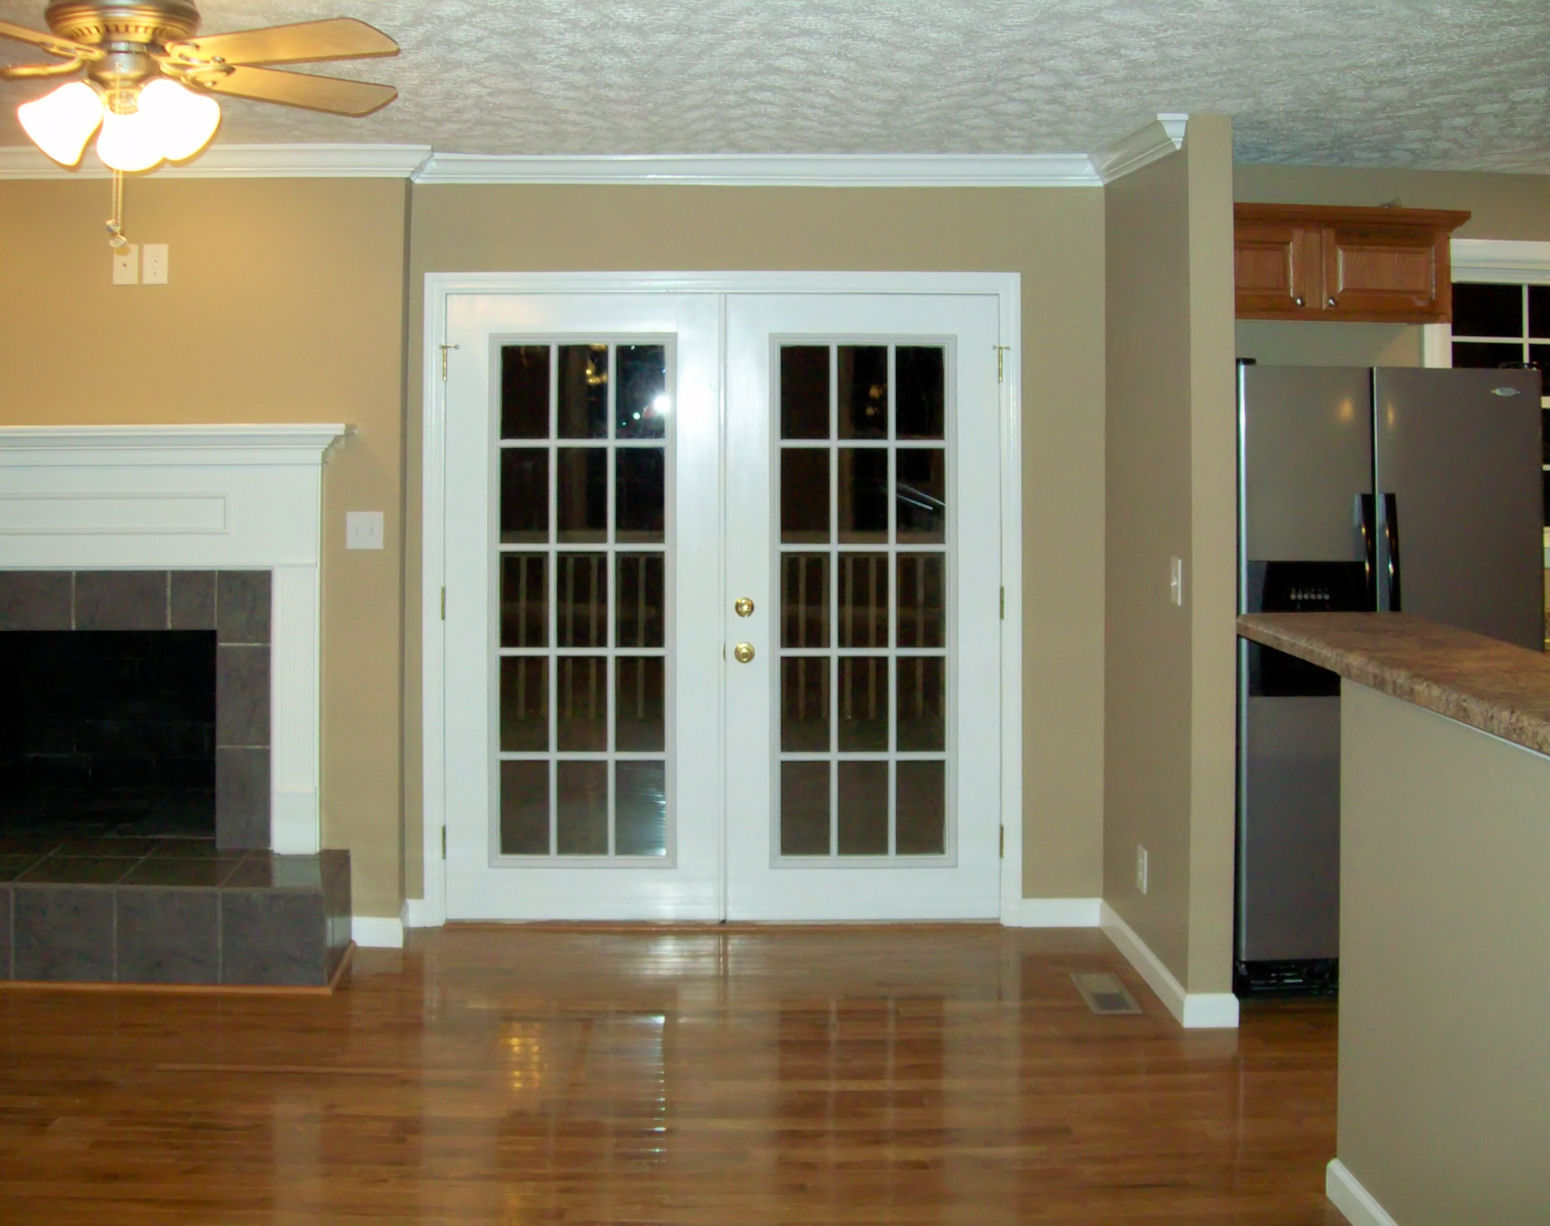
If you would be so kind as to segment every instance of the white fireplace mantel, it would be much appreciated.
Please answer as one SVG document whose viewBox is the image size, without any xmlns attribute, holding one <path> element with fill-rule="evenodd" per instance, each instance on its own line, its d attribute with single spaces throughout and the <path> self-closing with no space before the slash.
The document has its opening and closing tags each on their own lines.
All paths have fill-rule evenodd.
<svg viewBox="0 0 1550 1226">
<path fill-rule="evenodd" d="M 271 839 L 275 852 L 310 853 L 319 850 L 319 749 L 321 466 L 330 447 L 350 430 L 343 423 L 270 425 L 0 426 L 0 570 L 261 569 L 272 571 L 271 672 Z"/>
</svg>

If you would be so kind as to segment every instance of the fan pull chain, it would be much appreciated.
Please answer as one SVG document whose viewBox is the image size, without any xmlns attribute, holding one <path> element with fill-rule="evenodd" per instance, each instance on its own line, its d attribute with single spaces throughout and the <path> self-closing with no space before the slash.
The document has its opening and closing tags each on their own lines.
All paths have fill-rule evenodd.
<svg viewBox="0 0 1550 1226">
<path fill-rule="evenodd" d="M 118 251 L 127 245 L 127 240 L 123 234 L 123 173 L 115 170 L 112 175 L 111 214 L 105 225 L 109 235 L 108 242 L 111 249 Z"/>
</svg>

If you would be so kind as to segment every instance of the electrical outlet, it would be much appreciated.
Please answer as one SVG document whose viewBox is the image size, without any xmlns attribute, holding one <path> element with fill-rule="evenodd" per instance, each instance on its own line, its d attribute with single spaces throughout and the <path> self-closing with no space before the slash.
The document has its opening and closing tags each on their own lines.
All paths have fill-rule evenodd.
<svg viewBox="0 0 1550 1226">
<path fill-rule="evenodd" d="M 1170 599 L 1172 604 L 1177 607 L 1183 607 L 1184 601 L 1183 574 L 1183 566 L 1182 559 L 1178 557 L 1171 557 L 1170 562 Z"/>
<path fill-rule="evenodd" d="M 141 283 L 148 285 L 168 285 L 168 245 L 163 243 L 143 245 Z"/>
<path fill-rule="evenodd" d="M 139 245 L 127 244 L 112 251 L 112 285 L 133 285 L 139 283 L 140 257 Z"/>
<path fill-rule="evenodd" d="M 1148 890 L 1148 853 L 1144 846 L 1137 844 L 1135 877 L 1137 890 L 1142 894 L 1146 894 Z"/>
</svg>

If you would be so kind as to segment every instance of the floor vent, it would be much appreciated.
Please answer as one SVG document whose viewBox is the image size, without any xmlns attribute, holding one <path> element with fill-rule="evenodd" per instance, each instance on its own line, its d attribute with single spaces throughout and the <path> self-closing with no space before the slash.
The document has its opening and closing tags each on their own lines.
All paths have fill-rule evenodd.
<svg viewBox="0 0 1550 1226">
<path fill-rule="evenodd" d="M 1071 977 L 1078 991 L 1092 1012 L 1101 1015 L 1126 1014 L 1140 1014 L 1142 1010 L 1137 1002 L 1115 974 L 1104 972 L 1090 973 L 1073 973 Z"/>
</svg>

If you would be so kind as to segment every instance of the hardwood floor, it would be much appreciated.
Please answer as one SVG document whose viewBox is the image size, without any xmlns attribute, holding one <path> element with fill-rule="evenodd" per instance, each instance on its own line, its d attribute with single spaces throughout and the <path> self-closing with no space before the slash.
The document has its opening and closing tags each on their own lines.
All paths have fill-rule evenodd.
<svg viewBox="0 0 1550 1226">
<path fill-rule="evenodd" d="M 1344 1221 L 1322 1196 L 1324 1163 L 1334 1154 L 1335 1016 L 1333 1005 L 1248 1006 L 1239 1032 L 1182 1032 L 1100 933 L 955 926 L 914 928 L 601 930 L 475 927 L 414 934 L 406 951 L 362 950 L 333 997 L 235 997 L 31 990 L 0 991 L 0 1221 L 7 1223 L 685 1223 L 1000 1223 L 1336 1225 Z M 1095 1017 L 1080 999 L 1071 972 L 1115 971 L 1144 1007 L 1141 1015 Z"/>
</svg>

